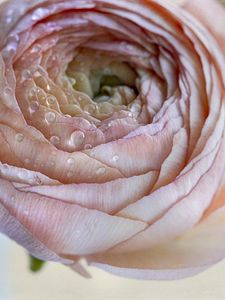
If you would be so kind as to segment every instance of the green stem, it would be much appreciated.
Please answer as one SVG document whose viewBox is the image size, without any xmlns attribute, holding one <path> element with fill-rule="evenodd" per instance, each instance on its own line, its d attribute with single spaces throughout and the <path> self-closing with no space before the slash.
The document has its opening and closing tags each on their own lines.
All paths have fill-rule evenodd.
<svg viewBox="0 0 225 300">
<path fill-rule="evenodd" d="M 40 271 L 43 267 L 45 263 L 45 261 L 39 260 L 40 259 L 34 257 L 30 255 L 29 254 L 30 260 L 30 270 L 35 273 Z"/>
</svg>

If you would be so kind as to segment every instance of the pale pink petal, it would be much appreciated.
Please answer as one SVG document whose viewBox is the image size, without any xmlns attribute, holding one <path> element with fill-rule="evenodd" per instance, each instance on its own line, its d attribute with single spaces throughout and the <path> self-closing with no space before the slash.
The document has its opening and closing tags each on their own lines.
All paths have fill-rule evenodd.
<svg viewBox="0 0 225 300">
<path fill-rule="evenodd" d="M 213 35 L 217 40 L 217 41 L 225 54 L 225 37 L 224 33 L 225 19 L 225 9 L 220 2 L 221 1 L 209 0 L 197 0 L 193 1 L 186 1 L 183 5 L 183 7 L 187 10 L 201 22 L 202 22 Z"/>
<path fill-rule="evenodd" d="M 225 159 L 224 155 L 225 151 L 225 143 L 223 138 L 220 148 L 213 164 L 210 168 L 200 179 L 197 184 L 186 196 L 182 198 L 173 206 L 158 220 L 143 231 L 131 239 L 114 248 L 112 251 L 117 251 L 122 252 L 143 249 L 162 243 L 179 236 L 199 222 L 205 211 L 215 196 L 217 191 L 221 184 L 220 180 L 224 172 L 225 164 Z M 191 183 L 191 177 L 187 176 L 187 180 Z"/>
<path fill-rule="evenodd" d="M 40 259 L 45 260 L 50 260 L 63 263 L 65 264 L 69 264 L 73 263 L 73 260 L 66 259 L 57 254 L 50 248 L 49 248 L 30 232 L 29 228 L 28 228 L 17 219 L 16 215 L 10 212 L 11 211 L 5 207 L 2 203 L 0 206 L 0 231 L 27 249 L 31 254 Z"/>
<path fill-rule="evenodd" d="M 118 211 L 125 207 L 129 204 L 134 202 L 141 198 L 145 195 L 148 194 L 155 183 L 157 179 L 158 172 L 150 172 L 146 174 L 128 178 L 119 179 L 109 182 L 102 184 L 77 184 L 54 186 L 41 186 L 27 187 L 22 190 L 28 191 L 40 194 L 41 195 L 49 197 L 70 203 L 77 204 L 87 208 L 99 210 L 106 213 L 110 214 L 114 214 Z"/>
<path fill-rule="evenodd" d="M 20 192 L 14 188 L 11 184 L 1 179 L 1 189 L 0 196 L 1 202 L 8 211 L 15 216 L 18 221 L 29 229 L 30 232 L 44 244 L 55 252 L 65 255 L 82 255 L 104 251 L 129 238 L 145 228 L 146 224 L 143 222 L 128 220 L 123 218 L 111 216 L 100 212 L 96 210 L 92 210 L 76 205 L 65 203 L 33 193 Z"/>
<path fill-rule="evenodd" d="M 225 245 L 224 241 L 225 227 L 225 209 L 223 208 L 213 213 L 212 215 L 180 237 L 167 243 L 141 251 L 121 254 L 100 254 L 89 258 L 89 264 L 97 267 L 114 274 L 125 277 L 140 279 L 169 280 L 178 279 L 194 275 L 206 269 L 224 258 L 225 254 Z"/>
</svg>

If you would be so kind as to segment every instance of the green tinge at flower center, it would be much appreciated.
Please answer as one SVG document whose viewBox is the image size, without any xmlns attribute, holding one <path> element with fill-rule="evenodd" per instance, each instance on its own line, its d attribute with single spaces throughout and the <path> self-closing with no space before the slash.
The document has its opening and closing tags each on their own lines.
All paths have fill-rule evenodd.
<svg viewBox="0 0 225 300">
<path fill-rule="evenodd" d="M 97 55 L 96 53 L 85 51 L 85 53 L 77 56 L 69 65 L 67 72 L 67 75 L 74 81 L 73 88 L 77 91 L 84 93 L 90 97 L 96 103 L 108 102 L 117 105 L 127 105 L 135 99 L 137 95 L 137 91 L 136 84 L 137 74 L 130 65 L 124 62 L 111 60 L 113 59 L 105 55 Z"/>
</svg>

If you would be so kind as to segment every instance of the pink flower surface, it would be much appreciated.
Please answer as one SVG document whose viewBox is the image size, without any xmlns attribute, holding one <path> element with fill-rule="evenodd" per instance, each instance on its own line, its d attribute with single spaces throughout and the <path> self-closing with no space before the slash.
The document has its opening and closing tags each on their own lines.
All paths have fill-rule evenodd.
<svg viewBox="0 0 225 300">
<path fill-rule="evenodd" d="M 80 258 L 85 258 L 88 263 L 120 276 L 143 279 L 176 279 L 196 274 L 225 257 L 225 188 L 224 184 L 225 156 L 225 142 L 224 138 L 225 114 L 224 102 L 225 68 L 225 8 L 216 0 L 189 0 L 181 8 L 163 0 L 113 0 L 31 0 L 9 0 L 0 6 L 0 211 L 0 230 L 25 248 L 35 257 L 64 263 L 83 275 L 89 276 L 79 263 Z"/>
</svg>

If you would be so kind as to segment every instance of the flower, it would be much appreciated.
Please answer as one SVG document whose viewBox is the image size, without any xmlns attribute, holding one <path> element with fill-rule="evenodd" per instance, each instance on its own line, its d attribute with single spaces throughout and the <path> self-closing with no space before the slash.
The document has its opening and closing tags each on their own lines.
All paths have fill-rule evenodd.
<svg viewBox="0 0 225 300">
<path fill-rule="evenodd" d="M 189 1 L 181 8 L 162 0 L 147 1 L 81 0 L 71 1 L 21 0 L 18 6 L 15 0 L 9 0 L 0 6 L 0 144 L 0 230 L 27 249 L 36 258 L 60 262 L 87 276 L 86 271 L 78 261 L 84 257 L 88 263 L 118 275 L 143 279 L 176 279 L 196 274 L 223 258 L 225 254 L 224 236 L 225 232 L 224 186 L 225 150 L 224 132 L 225 120 L 224 100 L 225 68 L 225 36 L 223 30 L 225 11 L 219 2 L 208 0 Z"/>
</svg>

